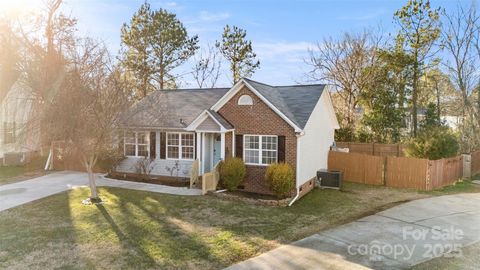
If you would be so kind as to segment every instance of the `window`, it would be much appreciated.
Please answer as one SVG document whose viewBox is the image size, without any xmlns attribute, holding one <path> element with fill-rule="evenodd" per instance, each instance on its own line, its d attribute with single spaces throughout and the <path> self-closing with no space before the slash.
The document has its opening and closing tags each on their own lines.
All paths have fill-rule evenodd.
<svg viewBox="0 0 480 270">
<path fill-rule="evenodd" d="M 253 105 L 253 99 L 248 95 L 242 95 L 238 100 L 238 105 Z"/>
<path fill-rule="evenodd" d="M 278 150 L 278 140 L 277 136 L 245 135 L 244 138 L 244 160 L 246 164 L 266 165 L 277 162 Z"/>
<path fill-rule="evenodd" d="M 194 133 L 167 133 L 167 159 L 178 159 L 193 160 L 194 158 Z"/>
<path fill-rule="evenodd" d="M 15 122 L 4 122 L 4 144 L 8 144 L 15 143 L 16 132 L 15 127 Z"/>
<path fill-rule="evenodd" d="M 145 157 L 149 157 L 149 133 L 147 132 L 137 132 L 127 131 L 126 133 L 125 131 L 124 142 L 124 148 L 125 152 L 124 152 L 126 156 Z"/>
</svg>

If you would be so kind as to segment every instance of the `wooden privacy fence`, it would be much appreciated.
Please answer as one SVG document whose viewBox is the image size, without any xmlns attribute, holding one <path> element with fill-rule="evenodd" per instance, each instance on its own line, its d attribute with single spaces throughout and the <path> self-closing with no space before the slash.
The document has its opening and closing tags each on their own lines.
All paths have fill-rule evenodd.
<svg viewBox="0 0 480 270">
<path fill-rule="evenodd" d="M 427 183 L 431 186 L 427 186 L 427 190 L 429 190 L 453 184 L 458 180 L 462 178 L 463 174 L 463 156 L 458 156 L 458 157 L 429 161 L 429 169 L 430 181 Z"/>
<path fill-rule="evenodd" d="M 349 148 L 349 153 L 358 153 L 371 155 L 378 156 L 395 156 L 400 157 L 404 156 L 404 146 L 400 144 L 388 144 L 366 143 L 342 142 L 337 142 L 336 145 L 340 148 Z"/>
<path fill-rule="evenodd" d="M 386 166 L 384 167 L 385 175 L 385 185 L 389 187 L 404 188 L 412 188 L 420 190 L 427 190 L 428 169 L 429 165 L 429 160 L 425 159 L 421 159 L 400 157 L 386 157 Z"/>
<path fill-rule="evenodd" d="M 389 187 L 404 188 L 411 188 L 421 190 L 430 190 L 452 184 L 463 177 L 463 157 L 457 157 L 432 161 L 424 159 L 384 156 L 376 156 L 354 153 L 346 153 L 330 151 L 328 161 L 328 168 L 331 170 L 343 171 L 345 181 L 367 184 L 378 185 L 384 185 Z"/>
<path fill-rule="evenodd" d="M 472 153 L 471 154 L 471 172 L 472 176 L 476 174 L 480 173 L 480 151 L 476 151 Z"/>
<path fill-rule="evenodd" d="M 383 185 L 383 173 L 384 159 L 383 157 L 354 153 L 347 153 L 330 151 L 328 159 L 328 168 L 331 170 L 343 171 L 345 181 L 366 184 L 379 185 Z"/>
</svg>

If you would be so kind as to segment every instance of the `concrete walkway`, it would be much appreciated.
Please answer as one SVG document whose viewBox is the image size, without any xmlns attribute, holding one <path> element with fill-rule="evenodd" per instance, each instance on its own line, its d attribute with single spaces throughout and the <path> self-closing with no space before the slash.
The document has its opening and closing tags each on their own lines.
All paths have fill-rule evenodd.
<svg viewBox="0 0 480 270">
<path fill-rule="evenodd" d="M 457 255 L 462 255 L 458 252 L 463 247 L 480 241 L 480 194 L 460 194 L 418 200 L 400 205 L 379 213 L 306 238 L 289 245 L 285 245 L 259 256 L 229 267 L 230 270 L 261 269 L 405 269 L 451 251 Z"/>
<path fill-rule="evenodd" d="M 24 181 L 0 186 L 0 211 L 1 211 L 27 203 L 36 200 L 55 194 L 75 188 L 88 186 L 88 177 L 86 173 L 66 171 L 54 173 Z M 201 190 L 197 189 L 190 189 L 183 187 L 173 187 L 169 186 L 134 182 L 109 179 L 97 174 L 97 185 L 102 186 L 117 187 L 121 188 L 154 192 L 178 195 L 201 195 Z"/>
</svg>

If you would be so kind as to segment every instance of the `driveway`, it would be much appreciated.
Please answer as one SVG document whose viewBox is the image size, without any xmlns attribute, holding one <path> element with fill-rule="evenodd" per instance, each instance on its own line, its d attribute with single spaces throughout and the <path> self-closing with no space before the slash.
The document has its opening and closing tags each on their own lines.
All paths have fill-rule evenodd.
<svg viewBox="0 0 480 270">
<path fill-rule="evenodd" d="M 480 194 L 460 194 L 422 199 L 406 203 L 368 217 L 311 236 L 291 244 L 282 246 L 269 252 L 227 268 L 231 270 L 258 269 L 404 269 L 438 256 L 444 255 L 448 252 L 455 256 L 461 256 L 461 248 L 474 243 L 480 241 Z"/>
<path fill-rule="evenodd" d="M 87 173 L 66 171 L 61 171 L 25 181 L 0 186 L 0 211 L 1 211 L 27 203 L 36 200 L 55 194 L 75 188 L 88 186 L 88 178 Z M 201 190 L 197 189 L 190 189 L 183 187 L 175 187 L 160 185 L 109 179 L 98 175 L 97 180 L 97 186 L 107 186 L 146 191 L 179 195 L 201 195 Z"/>
</svg>

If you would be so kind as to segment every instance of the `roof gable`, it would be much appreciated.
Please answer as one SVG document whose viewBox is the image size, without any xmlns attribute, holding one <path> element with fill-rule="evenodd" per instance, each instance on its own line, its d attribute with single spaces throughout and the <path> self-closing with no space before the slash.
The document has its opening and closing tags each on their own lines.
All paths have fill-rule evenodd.
<svg viewBox="0 0 480 270">
<path fill-rule="evenodd" d="M 216 104 L 212 106 L 213 110 L 217 111 L 227 103 L 240 89 L 244 85 L 246 86 L 298 132 L 302 131 L 315 107 L 315 106 L 319 101 L 325 87 L 325 84 L 307 85 L 281 86 L 272 86 L 244 78 L 241 80 L 224 95 Z"/>
</svg>

